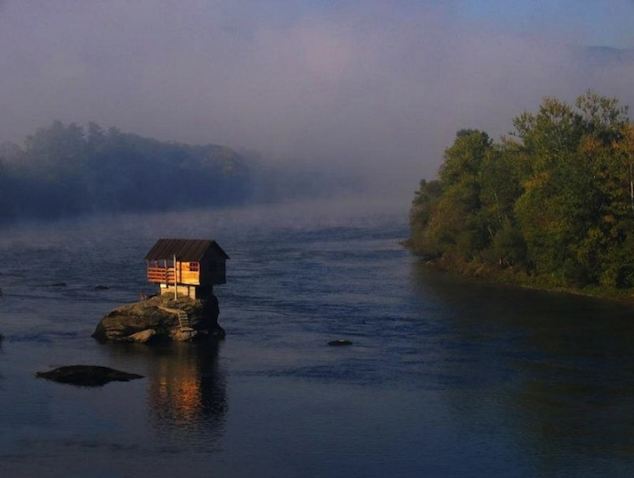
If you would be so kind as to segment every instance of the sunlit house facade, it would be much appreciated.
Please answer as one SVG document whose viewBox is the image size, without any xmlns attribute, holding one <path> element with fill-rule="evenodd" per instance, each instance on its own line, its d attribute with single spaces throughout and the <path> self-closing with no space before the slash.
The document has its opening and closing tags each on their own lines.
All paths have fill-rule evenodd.
<svg viewBox="0 0 634 478">
<path fill-rule="evenodd" d="M 161 295 L 166 294 L 172 294 L 176 296 L 185 296 L 195 299 L 203 299 L 213 294 L 213 286 L 226 283 L 226 260 L 230 258 L 221 247 L 213 240 L 171 239 L 159 239 L 150 250 L 145 257 L 147 264 L 147 278 L 149 282 L 159 285 Z"/>
</svg>

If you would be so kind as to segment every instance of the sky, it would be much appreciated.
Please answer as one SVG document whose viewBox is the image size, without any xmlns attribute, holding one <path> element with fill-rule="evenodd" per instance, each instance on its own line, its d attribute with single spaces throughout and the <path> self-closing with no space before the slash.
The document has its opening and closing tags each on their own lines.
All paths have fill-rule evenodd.
<svg viewBox="0 0 634 478">
<path fill-rule="evenodd" d="M 568 36 L 571 40 L 585 44 L 626 48 L 634 46 L 634 33 L 631 27 L 634 17 L 634 0 L 482 0 L 461 2 L 465 17 L 477 20 L 489 19 L 502 25 L 506 25 L 510 32 L 515 31 L 527 34 L 534 31 L 544 31 L 548 34 Z"/>
<path fill-rule="evenodd" d="M 534 110 L 545 95 L 571 100 L 590 88 L 634 105 L 634 61 L 631 55 L 585 54 L 587 46 L 606 46 L 622 49 L 634 49 L 634 0 L 417 0 L 177 0 L 0 0 L 0 140 L 21 141 L 28 133 L 57 119 L 84 124 L 92 121 L 164 140 L 223 144 L 239 150 L 257 150 L 266 161 L 289 161 L 316 166 L 332 173 L 352 171 L 382 190 L 410 196 L 421 177 L 433 177 L 458 128 L 482 128 L 496 138 L 510 130 L 512 118 L 524 110 Z"/>
</svg>

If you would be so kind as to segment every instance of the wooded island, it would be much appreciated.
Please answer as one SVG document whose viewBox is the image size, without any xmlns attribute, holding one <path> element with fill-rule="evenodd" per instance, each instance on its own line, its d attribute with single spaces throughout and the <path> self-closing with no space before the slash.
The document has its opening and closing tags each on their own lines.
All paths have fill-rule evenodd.
<svg viewBox="0 0 634 478">
<path fill-rule="evenodd" d="M 555 289 L 569 289 L 597 295 L 629 296 L 634 285 L 634 125 L 628 119 L 628 108 L 619 104 L 618 100 L 588 92 L 571 105 L 554 98 L 546 98 L 536 113 L 524 112 L 513 120 L 514 132 L 495 143 L 485 132 L 477 130 L 460 130 L 453 144 L 445 152 L 437 180 L 422 180 L 413 200 L 410 215 L 411 236 L 407 243 L 411 250 L 440 267 L 465 274 L 505 280 L 524 285 Z"/>
</svg>

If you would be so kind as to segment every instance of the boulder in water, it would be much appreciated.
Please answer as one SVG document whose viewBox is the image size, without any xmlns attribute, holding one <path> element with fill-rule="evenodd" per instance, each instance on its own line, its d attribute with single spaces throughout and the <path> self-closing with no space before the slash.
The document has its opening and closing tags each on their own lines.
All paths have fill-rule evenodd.
<svg viewBox="0 0 634 478">
<path fill-rule="evenodd" d="M 328 342 L 329 347 L 330 346 L 345 346 L 352 345 L 352 343 L 350 340 L 344 339 L 339 339 Z"/>
<path fill-rule="evenodd" d="M 194 340 L 198 336 L 198 332 L 190 327 L 182 328 L 173 330 L 170 335 L 171 339 L 178 342 L 185 342 Z"/>
<path fill-rule="evenodd" d="M 135 333 L 127 337 L 127 341 L 141 343 L 147 343 L 156 335 L 156 331 L 153 329 L 147 329 L 142 331 Z"/>
<path fill-rule="evenodd" d="M 131 380 L 143 378 L 143 376 L 137 374 L 129 373 L 102 366 L 82 365 L 74 365 L 61 367 L 45 372 L 37 372 L 36 377 L 54 381 L 61 383 L 85 386 L 101 386 L 113 381 L 121 381 L 126 382 Z"/>
<path fill-rule="evenodd" d="M 119 307 L 110 312 L 101 320 L 92 336 L 102 342 L 134 342 L 175 341 L 192 341 L 207 337 L 224 338 L 224 331 L 218 324 L 217 320 L 219 313 L 218 303 L 216 297 L 212 295 L 206 300 L 194 300 L 187 297 L 176 299 L 170 296 L 162 295 Z"/>
</svg>

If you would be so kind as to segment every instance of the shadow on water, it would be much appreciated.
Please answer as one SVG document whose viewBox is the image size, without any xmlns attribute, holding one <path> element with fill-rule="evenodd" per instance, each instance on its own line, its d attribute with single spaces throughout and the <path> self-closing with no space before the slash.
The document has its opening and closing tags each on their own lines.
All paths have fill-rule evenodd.
<svg viewBox="0 0 634 478">
<path fill-rule="evenodd" d="M 200 448 L 208 452 L 210 446 L 222 436 L 228 404 L 225 374 L 219 364 L 218 355 L 221 343 L 212 340 L 194 344 L 188 343 L 175 343 L 152 346 L 137 344 L 108 348 L 116 357 L 117 362 L 132 364 L 145 368 L 148 383 L 147 398 L 149 422 L 159 437 L 178 445 L 185 445 L 190 449 Z"/>
<path fill-rule="evenodd" d="M 472 384 L 474 374 L 485 387 L 460 393 L 446 389 L 447 399 L 462 423 L 498 423 L 498 431 L 504 439 L 515 443 L 518 450 L 531 449 L 539 458 L 541 471 L 556 471 L 561 461 L 577 455 L 588 471 L 598 459 L 613 458 L 609 466 L 619 467 L 619 458 L 631 461 L 634 451 L 634 415 L 631 411 L 634 400 L 634 306 L 569 295 L 478 283 L 432 270 L 417 261 L 412 267 L 412 281 L 416 297 L 447 326 L 441 335 L 444 346 L 441 353 L 450 354 L 451 360 L 438 361 L 445 374 L 457 374 Z"/>
</svg>

